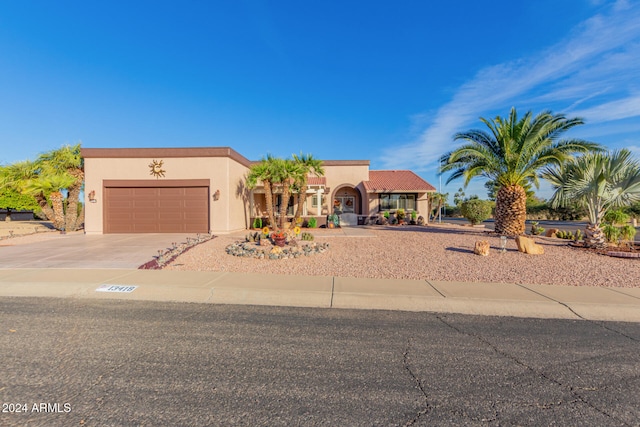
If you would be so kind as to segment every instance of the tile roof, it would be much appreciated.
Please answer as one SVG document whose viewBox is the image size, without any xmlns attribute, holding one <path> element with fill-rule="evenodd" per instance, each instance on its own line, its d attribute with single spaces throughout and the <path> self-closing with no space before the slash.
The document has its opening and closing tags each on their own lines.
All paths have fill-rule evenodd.
<svg viewBox="0 0 640 427">
<path fill-rule="evenodd" d="M 326 186 L 326 178 L 324 177 L 309 176 L 307 179 L 307 184 L 310 186 Z"/>
<path fill-rule="evenodd" d="M 413 172 L 409 170 L 371 170 L 369 173 L 369 180 L 363 182 L 365 189 L 368 193 L 401 192 L 433 192 L 437 190 L 430 184 Z"/>
</svg>

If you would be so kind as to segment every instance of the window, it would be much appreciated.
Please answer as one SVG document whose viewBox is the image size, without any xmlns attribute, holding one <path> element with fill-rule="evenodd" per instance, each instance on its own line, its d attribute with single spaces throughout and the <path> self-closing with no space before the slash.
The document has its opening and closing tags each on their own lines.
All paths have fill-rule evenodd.
<svg viewBox="0 0 640 427">
<path fill-rule="evenodd" d="M 287 207 L 287 212 L 286 214 L 290 216 L 294 215 L 294 200 L 293 196 L 290 196 L 289 199 Z M 276 204 L 274 208 L 276 212 L 276 216 L 280 211 L 280 209 L 282 201 L 282 195 L 278 194 L 277 197 Z"/>
<path fill-rule="evenodd" d="M 380 194 L 379 199 L 379 205 L 381 211 L 401 209 L 410 210 L 416 210 L 416 194 L 400 193 L 387 193 L 385 194 Z"/>
<path fill-rule="evenodd" d="M 312 197 L 312 206 L 313 208 L 317 208 L 319 204 L 318 201 L 318 195 L 316 194 L 315 193 Z M 321 195 L 321 200 L 323 198 Z M 321 205 L 322 201 L 322 200 L 320 202 Z"/>
</svg>

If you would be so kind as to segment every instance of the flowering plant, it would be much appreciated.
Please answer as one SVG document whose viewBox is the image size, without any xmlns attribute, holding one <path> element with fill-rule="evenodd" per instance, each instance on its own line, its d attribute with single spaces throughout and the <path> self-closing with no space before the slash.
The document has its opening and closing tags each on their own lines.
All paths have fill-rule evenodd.
<svg viewBox="0 0 640 427">
<path fill-rule="evenodd" d="M 262 232 L 265 236 L 269 235 L 269 229 L 266 225 L 262 230 Z"/>
<path fill-rule="evenodd" d="M 279 231 L 275 231 L 271 234 L 271 238 L 275 240 L 276 239 L 284 239 L 286 236 L 284 232 L 285 231 L 280 230 Z"/>
<path fill-rule="evenodd" d="M 301 230 L 302 229 L 298 226 L 296 226 L 293 230 L 296 235 L 300 234 Z"/>
</svg>

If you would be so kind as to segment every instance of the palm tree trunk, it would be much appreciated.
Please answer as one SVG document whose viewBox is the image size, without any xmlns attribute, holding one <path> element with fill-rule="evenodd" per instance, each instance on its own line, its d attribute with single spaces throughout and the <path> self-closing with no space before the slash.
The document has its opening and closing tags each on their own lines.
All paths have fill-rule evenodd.
<svg viewBox="0 0 640 427">
<path fill-rule="evenodd" d="M 72 186 L 68 189 L 67 206 L 67 210 L 65 214 L 65 229 L 68 231 L 73 231 L 77 230 L 76 225 L 77 225 L 78 209 L 78 202 L 81 188 L 81 184 Z"/>
<path fill-rule="evenodd" d="M 283 229 L 286 221 L 286 217 L 288 206 L 290 195 L 290 183 L 286 181 L 282 183 L 283 187 L 283 191 L 280 208 L 280 215 L 278 219 L 278 228 Z"/>
<path fill-rule="evenodd" d="M 276 225 L 273 202 L 272 186 L 270 181 L 266 180 L 264 181 L 265 201 L 267 215 L 270 227 L 274 228 Z"/>
<path fill-rule="evenodd" d="M 82 207 L 78 216 L 77 216 L 74 228 L 74 230 L 79 230 L 84 226 L 85 216 L 85 210 L 83 205 Z"/>
<path fill-rule="evenodd" d="M 517 184 L 515 185 L 505 186 L 501 187 L 497 194 L 496 201 L 495 216 L 495 230 L 498 234 L 511 236 L 524 234 L 525 230 L 526 212 L 526 193 L 523 187 Z"/>
<path fill-rule="evenodd" d="M 38 194 L 34 196 L 36 200 L 42 211 L 42 212 L 46 219 L 53 222 L 54 220 L 54 215 L 55 217 L 53 210 L 49 204 L 47 200 L 43 194 Z"/>
<path fill-rule="evenodd" d="M 586 246 L 592 248 L 603 249 L 608 246 L 605 236 L 599 224 L 589 222 L 585 229 L 585 237 L 584 241 Z"/>
<path fill-rule="evenodd" d="M 58 230 L 64 230 L 65 222 L 63 204 L 63 197 L 60 192 L 56 191 L 51 193 L 49 197 L 51 201 L 53 212 L 53 226 Z"/>
<path fill-rule="evenodd" d="M 293 225 L 297 225 L 297 221 L 301 218 L 303 208 L 306 197 L 307 189 L 308 187 L 306 183 L 301 186 L 300 191 L 298 194 L 298 201 L 296 211 L 294 216 L 294 220 L 292 222 Z"/>
</svg>

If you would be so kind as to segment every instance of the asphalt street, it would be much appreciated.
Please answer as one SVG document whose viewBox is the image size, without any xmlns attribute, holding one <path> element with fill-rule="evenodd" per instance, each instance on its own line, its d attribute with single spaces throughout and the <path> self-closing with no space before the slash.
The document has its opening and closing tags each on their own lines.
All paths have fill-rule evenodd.
<svg viewBox="0 0 640 427">
<path fill-rule="evenodd" d="M 285 308 L 111 300 L 4 298 L 0 302 L 0 426 L 210 425 L 328 425 L 332 426 L 411 425 L 491 425 L 634 426 L 640 425 L 640 323 L 595 322 L 579 320 L 550 320 L 381 311 Z"/>
</svg>

